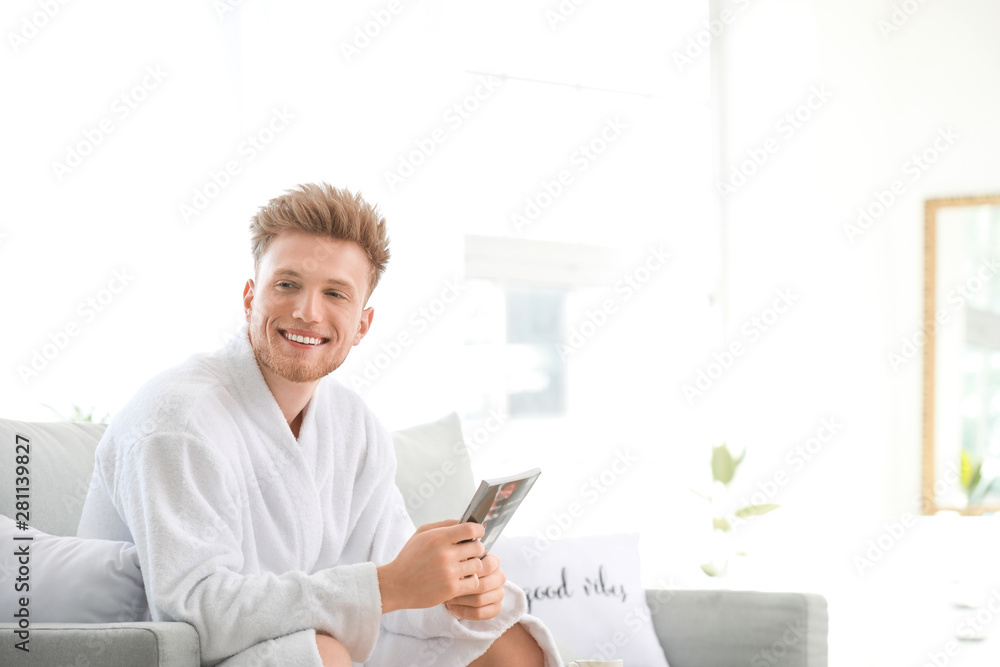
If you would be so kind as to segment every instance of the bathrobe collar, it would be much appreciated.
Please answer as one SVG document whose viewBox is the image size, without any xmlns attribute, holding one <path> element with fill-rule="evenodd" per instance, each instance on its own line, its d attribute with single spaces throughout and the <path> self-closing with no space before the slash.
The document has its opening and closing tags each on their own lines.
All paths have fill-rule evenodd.
<svg viewBox="0 0 1000 667">
<path fill-rule="evenodd" d="M 244 322 L 236 334 L 223 348 L 222 354 L 237 392 L 246 409 L 246 412 L 272 440 L 285 446 L 297 448 L 299 442 L 309 441 L 314 437 L 315 423 L 313 417 L 314 407 L 325 392 L 326 378 L 321 379 L 317 385 L 311 398 L 303 408 L 304 412 L 298 440 L 294 436 L 274 396 L 271 392 L 261 372 L 249 339 L 249 326 Z"/>
</svg>

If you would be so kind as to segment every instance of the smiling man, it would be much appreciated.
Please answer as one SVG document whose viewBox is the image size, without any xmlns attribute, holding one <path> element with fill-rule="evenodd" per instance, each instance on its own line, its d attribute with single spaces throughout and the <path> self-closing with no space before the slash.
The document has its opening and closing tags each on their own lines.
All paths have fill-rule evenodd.
<svg viewBox="0 0 1000 667">
<path fill-rule="evenodd" d="M 538 620 L 526 615 L 525 595 L 507 581 L 494 554 L 481 558 L 483 526 L 450 520 L 414 529 L 395 483 L 395 459 L 389 435 L 359 397 L 331 376 L 370 329 L 375 312 L 367 303 L 390 257 L 384 219 L 358 195 L 323 184 L 299 186 L 261 208 L 251 222 L 254 274 L 242 293 L 247 323 L 230 343 L 213 354 L 200 354 L 150 380 L 111 423 L 97 449 L 94 476 L 77 534 L 135 542 L 153 620 L 181 620 L 198 629 L 203 664 L 346 666 L 359 663 L 375 665 L 559 665 L 551 637 Z"/>
<path fill-rule="evenodd" d="M 378 276 L 361 246 L 350 240 L 328 238 L 292 228 L 271 237 L 266 254 L 260 250 L 271 231 L 266 228 L 255 235 L 255 266 L 255 275 L 265 277 L 259 287 L 253 279 L 248 280 L 244 292 L 244 306 L 248 317 L 250 342 L 264 378 L 289 423 L 294 435 L 298 437 L 303 410 L 318 382 L 341 365 L 352 347 L 359 344 L 371 325 L 374 310 L 365 304 Z M 389 255 L 386 248 L 381 263 L 383 269 Z M 325 273 L 319 269 L 321 256 Z"/>
</svg>

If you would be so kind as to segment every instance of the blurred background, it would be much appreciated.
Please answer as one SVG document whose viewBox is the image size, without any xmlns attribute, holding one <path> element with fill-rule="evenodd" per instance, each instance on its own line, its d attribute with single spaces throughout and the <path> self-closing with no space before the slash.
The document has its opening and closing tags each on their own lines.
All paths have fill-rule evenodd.
<svg viewBox="0 0 1000 667">
<path fill-rule="evenodd" d="M 538 466 L 545 472 L 508 531 L 545 537 L 639 532 L 644 580 L 651 586 L 744 586 L 822 592 L 830 599 L 832 664 L 919 664 L 927 648 L 893 641 L 920 627 L 907 600 L 971 571 L 981 592 L 995 580 L 997 520 L 982 516 L 971 523 L 921 515 L 922 351 L 925 199 L 1000 193 L 1000 5 L 991 0 L 794 2 L 790 0 L 468 2 L 400 0 L 336 3 L 217 0 L 160 4 L 15 0 L 4 5 L 3 214 L 0 218 L 2 417 L 24 420 L 53 420 L 80 408 L 97 419 L 111 418 L 144 381 L 196 352 L 215 350 L 241 325 L 241 289 L 252 274 L 247 223 L 257 207 L 299 183 L 322 181 L 360 191 L 385 214 L 392 239 L 392 261 L 374 296 L 374 329 L 335 375 L 362 395 L 391 430 L 429 421 L 456 410 L 462 417 L 477 473 L 486 477 Z M 781 505 L 727 535 L 746 553 L 746 577 L 710 578 L 700 568 L 717 537 L 712 529 L 712 450 L 723 442 L 743 460 L 727 491 L 728 503 Z M 870 545 L 906 519 L 907 532 L 872 559 Z M 931 648 L 947 640 L 953 629 L 939 622 L 922 634 Z M 566 526 L 557 520 L 573 501 L 586 510 Z"/>
</svg>

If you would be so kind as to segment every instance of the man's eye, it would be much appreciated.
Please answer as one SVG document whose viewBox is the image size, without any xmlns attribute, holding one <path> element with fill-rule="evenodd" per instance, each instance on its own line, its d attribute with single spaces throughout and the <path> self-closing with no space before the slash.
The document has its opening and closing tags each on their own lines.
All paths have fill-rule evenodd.
<svg viewBox="0 0 1000 667">
<path fill-rule="evenodd" d="M 283 281 L 276 284 L 278 285 L 276 286 L 283 287 L 285 286 L 292 287 L 291 283 L 290 283 L 286 281 Z"/>
<path fill-rule="evenodd" d="M 330 291 L 332 292 L 327 292 L 327 294 L 338 298 L 342 298 L 344 296 L 340 293 L 338 292 L 334 292 Z"/>
</svg>

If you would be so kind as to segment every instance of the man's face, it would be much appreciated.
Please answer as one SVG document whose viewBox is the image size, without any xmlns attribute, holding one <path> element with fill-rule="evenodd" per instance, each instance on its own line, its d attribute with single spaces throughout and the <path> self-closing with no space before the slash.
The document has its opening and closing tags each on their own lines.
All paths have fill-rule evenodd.
<svg viewBox="0 0 1000 667">
<path fill-rule="evenodd" d="M 339 367 L 346 358 L 351 347 L 358 344 L 367 332 L 372 320 L 372 309 L 363 307 L 368 294 L 371 265 L 364 251 L 356 243 L 291 230 L 280 233 L 272 239 L 258 265 L 257 282 L 249 279 L 244 291 L 244 304 L 249 324 L 250 340 L 259 364 L 281 378 L 294 382 L 304 383 L 317 381 Z"/>
</svg>

